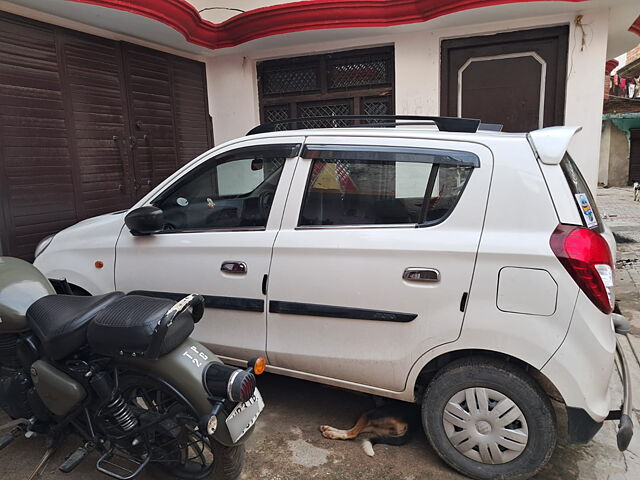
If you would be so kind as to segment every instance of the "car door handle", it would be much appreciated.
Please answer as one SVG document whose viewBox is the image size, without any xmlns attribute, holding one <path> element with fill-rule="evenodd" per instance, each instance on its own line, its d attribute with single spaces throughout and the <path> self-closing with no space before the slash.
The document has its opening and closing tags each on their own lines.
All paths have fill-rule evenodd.
<svg viewBox="0 0 640 480">
<path fill-rule="evenodd" d="M 235 261 L 226 261 L 222 263 L 220 270 L 225 273 L 236 274 L 246 274 L 248 269 L 245 262 Z"/>
<path fill-rule="evenodd" d="M 429 268 L 413 267 L 405 268 L 402 278 L 407 281 L 424 282 L 428 282 L 435 283 L 440 281 L 440 273 L 437 269 Z"/>
</svg>

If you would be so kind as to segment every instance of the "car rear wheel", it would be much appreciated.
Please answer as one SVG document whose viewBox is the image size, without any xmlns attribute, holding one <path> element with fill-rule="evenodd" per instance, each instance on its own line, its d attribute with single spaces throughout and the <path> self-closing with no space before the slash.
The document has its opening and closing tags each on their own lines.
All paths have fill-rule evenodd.
<svg viewBox="0 0 640 480">
<path fill-rule="evenodd" d="M 470 477 L 483 480 L 497 478 L 526 479 L 536 474 L 550 459 L 556 444 L 556 424 L 554 412 L 548 397 L 532 379 L 521 369 L 511 364 L 492 359 L 476 357 L 456 360 L 439 371 L 425 390 L 422 406 L 422 418 L 425 431 L 432 446 L 442 459 L 455 469 Z"/>
</svg>

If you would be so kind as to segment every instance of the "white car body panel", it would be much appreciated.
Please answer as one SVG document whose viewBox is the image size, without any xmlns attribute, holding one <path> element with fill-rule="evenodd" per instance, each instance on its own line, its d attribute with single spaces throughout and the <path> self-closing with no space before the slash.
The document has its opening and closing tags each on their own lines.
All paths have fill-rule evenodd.
<svg viewBox="0 0 640 480">
<path fill-rule="evenodd" d="M 568 406 L 582 408 L 596 421 L 602 421 L 607 415 L 611 406 L 609 395 L 609 383 L 614 370 L 614 358 L 616 346 L 615 334 L 610 316 L 599 311 L 584 294 L 580 291 L 567 337 L 557 352 L 540 371 L 548 378 L 551 379 Z"/>
<path fill-rule="evenodd" d="M 477 154 L 480 159 L 480 168 L 475 168 L 453 213 L 439 225 L 420 228 L 410 225 L 393 226 L 319 227 L 296 228 L 311 160 L 300 159 L 287 204 L 282 227 L 275 244 L 270 279 L 269 300 L 331 305 L 417 314 L 417 318 L 408 323 L 268 313 L 267 349 L 269 363 L 273 366 L 399 392 L 405 389 L 409 368 L 421 354 L 440 344 L 453 341 L 458 337 L 464 315 L 459 308 L 463 293 L 469 290 L 486 204 L 475 199 L 486 198 L 491 178 L 493 159 L 489 150 L 479 145 L 466 144 L 463 149 Z M 336 137 L 307 137 L 306 144 L 399 146 L 453 150 L 461 147 L 454 142 L 363 138 L 348 136 Z M 416 283 L 403 280 L 402 275 L 407 267 L 435 268 L 442 276 L 438 283 Z"/>
<path fill-rule="evenodd" d="M 249 231 L 240 229 L 236 231 L 213 230 L 194 232 L 178 232 L 134 237 L 125 226 L 117 244 L 117 260 L 115 272 L 116 288 L 124 292 L 139 291 L 190 293 L 195 292 L 203 295 L 263 301 L 262 284 L 263 276 L 269 272 L 272 248 L 280 224 L 281 214 L 294 170 L 296 159 L 290 159 L 285 163 L 266 228 L 262 230 Z M 245 360 L 258 355 L 265 355 L 266 331 L 266 312 L 206 308 L 204 317 L 196 326 L 195 337 L 222 357 Z M 246 263 L 248 270 L 243 276 L 221 272 L 222 262 L 239 261 Z M 304 137 L 287 137 L 269 142 L 246 141 L 241 143 L 241 147 L 270 144 L 289 143 L 302 144 Z M 211 157 L 230 150 L 232 145 L 214 150 L 184 171 L 186 173 Z M 145 199 L 152 200 L 162 189 L 162 185 Z"/>
<path fill-rule="evenodd" d="M 56 234 L 53 240 L 44 252 L 35 259 L 34 265 L 49 278 L 56 279 L 66 279 L 70 284 L 77 285 L 91 294 L 96 295 L 109 292 L 114 290 L 115 244 L 123 225 L 125 212 L 117 212 L 87 219 Z M 103 262 L 103 268 L 96 268 L 95 261 Z"/>
</svg>

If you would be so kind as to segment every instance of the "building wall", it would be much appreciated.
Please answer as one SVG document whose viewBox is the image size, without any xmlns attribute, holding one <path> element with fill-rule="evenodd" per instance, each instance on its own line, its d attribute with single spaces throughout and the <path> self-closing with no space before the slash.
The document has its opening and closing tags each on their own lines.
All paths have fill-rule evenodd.
<svg viewBox="0 0 640 480">
<path fill-rule="evenodd" d="M 606 59 L 606 53 L 609 13 L 608 9 L 593 9 L 545 17 L 525 18 L 518 21 L 485 23 L 471 26 L 431 30 L 428 23 L 421 25 L 417 31 L 399 32 L 391 29 L 389 34 L 365 38 L 335 41 L 330 40 L 302 45 L 292 42 L 292 47 L 267 50 L 255 49 L 247 51 L 242 58 L 230 55 L 215 56 L 206 60 L 210 97 L 210 111 L 213 117 L 215 140 L 217 144 L 240 136 L 259 123 L 256 62 L 267 59 L 390 44 L 395 46 L 396 114 L 438 115 L 440 111 L 440 42 L 446 39 L 565 24 L 570 24 L 567 89 L 565 113 L 565 124 L 580 125 L 584 128 L 571 145 L 570 150 L 590 184 L 595 186 L 598 176 L 598 162 L 600 142 L 602 105 L 604 92 L 604 79 L 601 73 Z M 581 47 L 581 30 L 576 30 L 573 22 L 577 14 L 584 15 L 582 22 L 590 27 L 586 31 L 585 48 Z M 331 38 L 331 32 L 327 31 L 326 38 Z"/>
<path fill-rule="evenodd" d="M 611 121 L 605 121 L 602 122 L 599 165 L 598 176 L 598 184 L 608 186 L 609 178 L 610 148 L 611 132 L 612 126 Z"/>
<path fill-rule="evenodd" d="M 620 187 L 627 186 L 629 173 L 629 140 L 625 131 L 618 128 L 611 119 L 602 121 L 602 135 L 600 153 L 600 160 L 598 182 L 606 186 L 616 186 Z"/>
<path fill-rule="evenodd" d="M 629 64 L 640 58 L 640 44 L 628 52 L 627 53 L 627 64 Z"/>
<path fill-rule="evenodd" d="M 606 121 L 611 124 L 610 131 L 609 151 L 608 186 L 627 186 L 629 173 L 629 140 L 626 133 L 615 126 L 611 120 Z"/>
<path fill-rule="evenodd" d="M 598 181 L 608 186 L 617 186 L 621 187 L 628 186 L 630 182 L 640 181 L 640 178 L 629 178 L 630 166 L 630 130 L 635 129 L 640 129 L 640 114 L 630 116 L 603 120 L 602 135 L 600 154 L 600 164 Z"/>
</svg>

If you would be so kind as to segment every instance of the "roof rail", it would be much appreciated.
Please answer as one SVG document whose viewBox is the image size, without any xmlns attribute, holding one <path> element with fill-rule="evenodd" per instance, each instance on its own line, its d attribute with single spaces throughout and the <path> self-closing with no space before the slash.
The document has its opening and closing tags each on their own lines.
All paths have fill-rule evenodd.
<svg viewBox="0 0 640 480">
<path fill-rule="evenodd" d="M 478 126 L 478 131 L 486 131 L 501 132 L 502 130 L 503 126 L 504 125 L 500 124 L 480 123 L 479 128 Z"/>
<path fill-rule="evenodd" d="M 250 130 L 247 135 L 271 132 L 276 131 L 278 126 L 291 124 L 295 124 L 299 122 L 343 120 L 354 121 L 354 125 L 350 126 L 361 128 L 391 127 L 407 125 L 431 125 L 435 124 L 440 131 L 453 132 L 464 132 L 473 133 L 477 131 L 481 121 L 477 119 L 450 117 L 428 116 L 398 115 L 338 115 L 334 116 L 320 116 L 288 119 L 266 123 L 257 126 Z M 355 122 L 362 120 L 368 121 L 373 120 L 382 120 L 382 123 L 355 124 Z M 399 121 L 410 121 L 404 123 Z M 324 127 L 327 128 L 336 128 L 334 127 Z"/>
</svg>

